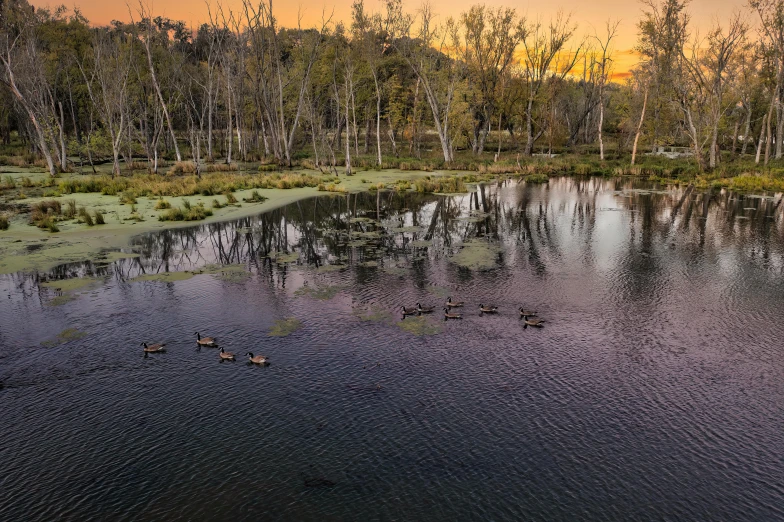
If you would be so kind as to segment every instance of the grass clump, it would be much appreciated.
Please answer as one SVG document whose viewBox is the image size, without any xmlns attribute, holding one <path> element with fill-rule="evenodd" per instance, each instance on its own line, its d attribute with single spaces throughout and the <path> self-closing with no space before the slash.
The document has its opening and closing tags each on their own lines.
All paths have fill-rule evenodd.
<svg viewBox="0 0 784 522">
<path fill-rule="evenodd" d="M 53 200 L 45 200 L 31 205 L 31 212 L 30 223 L 42 229 L 46 229 L 52 232 L 60 232 L 56 224 L 62 209 L 59 201 Z"/>
<path fill-rule="evenodd" d="M 249 198 L 244 198 L 243 201 L 250 203 L 261 203 L 269 199 L 263 196 L 256 190 L 254 190 Z M 235 200 L 236 202 L 236 197 Z"/>
<path fill-rule="evenodd" d="M 84 223 L 88 226 L 94 226 L 94 221 L 85 207 L 80 207 L 78 212 L 79 220 L 80 222 Z"/>
<path fill-rule="evenodd" d="M 232 192 L 227 192 L 223 195 L 226 197 L 227 203 L 228 204 L 233 205 L 239 202 Z"/>
<path fill-rule="evenodd" d="M 96 225 L 104 225 L 105 223 L 104 216 L 100 211 L 96 210 L 94 213 L 94 220 Z"/>
<path fill-rule="evenodd" d="M 317 190 L 322 191 L 340 193 L 346 193 L 347 189 L 344 187 L 333 184 L 335 183 L 325 184 L 321 183 L 317 186 Z"/>
<path fill-rule="evenodd" d="M 163 198 L 159 198 L 154 207 L 157 210 L 163 210 L 170 209 L 171 207 L 171 203 Z"/>
<path fill-rule="evenodd" d="M 123 204 L 136 204 L 137 202 L 135 194 L 132 192 L 123 192 L 120 196 L 120 203 Z"/>
<path fill-rule="evenodd" d="M 8 216 L 4 214 L 0 214 L 0 230 L 8 230 L 10 225 L 9 222 Z"/>
<path fill-rule="evenodd" d="M 183 208 L 173 207 L 168 210 L 159 216 L 159 221 L 197 221 L 202 220 L 209 216 L 213 215 L 212 211 L 206 208 L 201 204 L 192 207 L 189 202 L 185 201 L 183 203 Z M 185 203 L 189 203 L 186 207 Z"/>
<path fill-rule="evenodd" d="M 217 199 L 213 199 L 212 204 L 212 208 L 216 209 L 220 209 L 226 207 L 224 206 L 228 206 L 225 204 L 221 204 Z"/>
<path fill-rule="evenodd" d="M 77 212 L 77 206 L 75 200 L 71 199 L 66 201 L 66 206 L 64 212 L 64 216 L 68 219 L 72 219 L 76 216 Z"/>
</svg>

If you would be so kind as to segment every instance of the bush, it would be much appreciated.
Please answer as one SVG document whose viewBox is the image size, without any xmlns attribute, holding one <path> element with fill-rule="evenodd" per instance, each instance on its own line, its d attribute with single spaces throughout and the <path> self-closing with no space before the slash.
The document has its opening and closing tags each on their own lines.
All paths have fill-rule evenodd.
<svg viewBox="0 0 784 522">
<path fill-rule="evenodd" d="M 227 192 L 224 194 L 227 200 L 227 204 L 236 204 L 238 201 L 234 194 L 230 192 Z"/>
<path fill-rule="evenodd" d="M 128 191 L 124 192 L 120 195 L 120 203 L 123 204 L 133 204 L 137 203 L 136 195 L 132 192 L 126 192 Z"/>
<path fill-rule="evenodd" d="M 171 207 L 171 203 L 166 200 L 162 198 L 160 198 L 156 203 L 154 208 L 157 210 L 161 210 L 170 209 Z"/>
<path fill-rule="evenodd" d="M 189 200 L 183 200 L 182 203 L 184 209 L 187 210 L 191 210 L 192 206 Z"/>
<path fill-rule="evenodd" d="M 194 162 L 190 161 L 184 161 L 180 162 L 177 162 L 172 166 L 168 172 L 169 175 L 192 174 L 196 173 L 196 166 Z"/>
<path fill-rule="evenodd" d="M 104 217 L 102 213 L 100 211 L 96 210 L 94 213 L 95 217 L 95 224 L 98 225 L 104 225 L 105 223 Z"/>
<path fill-rule="evenodd" d="M 9 221 L 8 217 L 4 214 L 0 214 L 0 230 L 8 230 L 9 226 Z"/>
<path fill-rule="evenodd" d="M 221 204 L 217 199 L 214 199 L 212 203 L 212 207 L 216 209 L 220 209 L 226 206 L 225 204 Z"/>
</svg>

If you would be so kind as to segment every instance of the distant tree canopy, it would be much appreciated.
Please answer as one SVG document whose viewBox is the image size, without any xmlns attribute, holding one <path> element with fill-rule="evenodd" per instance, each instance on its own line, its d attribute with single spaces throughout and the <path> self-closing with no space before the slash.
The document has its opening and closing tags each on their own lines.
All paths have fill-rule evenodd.
<svg viewBox="0 0 784 522">
<path fill-rule="evenodd" d="M 350 22 L 326 21 L 311 29 L 278 27 L 271 3 L 245 1 L 237 12 L 212 7 L 209 19 L 197 28 L 150 13 L 142 5 L 125 21 L 92 27 L 78 10 L 33 8 L 24 0 L 1 0 L 0 9 L 0 139 L 9 144 L 17 133 L 29 149 L 44 159 L 51 174 L 66 170 L 75 155 L 90 162 L 111 161 L 116 175 L 122 163 L 145 157 L 150 170 L 157 172 L 161 158 L 194 161 L 198 173 L 201 163 L 265 160 L 287 166 L 307 155 L 318 168 L 351 167 L 351 156 L 370 155 L 380 166 L 385 155 L 418 157 L 425 147 L 435 147 L 449 165 L 458 149 L 477 156 L 579 150 L 604 155 L 610 137 L 616 154 L 650 150 L 669 145 L 687 146 L 701 168 L 715 168 L 725 156 L 754 154 L 757 162 L 781 157 L 784 140 L 784 0 L 749 0 L 761 29 L 752 35 L 744 18 L 734 14 L 702 34 L 691 26 L 686 0 L 643 0 L 643 14 L 637 24 L 639 63 L 622 83 L 612 81 L 616 22 L 608 21 L 605 28 L 581 39 L 570 16 L 561 14 L 549 21 L 528 19 L 510 8 L 475 5 L 458 16 L 439 20 L 426 5 L 415 14 L 404 11 L 401 0 L 386 0 L 382 13 L 369 12 L 362 0 L 354 0 Z"/>
</svg>

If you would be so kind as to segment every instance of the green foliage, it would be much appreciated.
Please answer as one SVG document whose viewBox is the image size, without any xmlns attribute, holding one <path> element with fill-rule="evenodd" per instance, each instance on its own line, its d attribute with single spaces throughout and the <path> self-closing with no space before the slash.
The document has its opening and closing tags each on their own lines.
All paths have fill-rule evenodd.
<svg viewBox="0 0 784 522">
<path fill-rule="evenodd" d="M 243 201 L 251 203 L 261 203 L 269 199 L 263 196 L 257 191 L 253 191 L 250 197 L 248 198 L 244 198 Z"/>
</svg>

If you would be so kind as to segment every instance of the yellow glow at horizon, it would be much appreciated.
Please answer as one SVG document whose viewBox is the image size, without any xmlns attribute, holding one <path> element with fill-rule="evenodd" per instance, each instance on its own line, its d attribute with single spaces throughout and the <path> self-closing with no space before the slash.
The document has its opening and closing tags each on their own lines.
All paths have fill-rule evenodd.
<svg viewBox="0 0 784 522">
<path fill-rule="evenodd" d="M 579 38 L 597 33 L 601 35 L 608 19 L 620 20 L 619 34 L 614 47 L 616 51 L 614 73 L 616 78 L 621 78 L 638 61 L 633 49 L 636 42 L 636 24 L 644 7 L 637 0 L 557 0 L 553 2 L 535 2 L 524 0 L 430 0 L 434 12 L 442 17 L 452 16 L 456 17 L 473 5 L 482 3 L 490 7 L 511 7 L 532 20 L 537 18 L 545 22 L 557 14 L 559 10 L 572 14 L 572 19 L 578 26 L 577 34 Z M 352 0 L 326 1 L 284 1 L 273 0 L 273 10 L 280 24 L 289 27 L 296 26 L 301 17 L 303 27 L 315 26 L 325 15 L 334 21 L 350 22 Z M 746 0 L 691 0 L 688 10 L 691 14 L 694 27 L 704 34 L 715 21 L 725 23 L 734 11 L 742 11 L 750 23 L 756 23 L 756 16 L 747 6 Z M 208 19 L 208 6 L 206 1 L 159 0 L 144 3 L 152 8 L 154 14 L 184 21 L 194 28 Z M 76 5 L 92 24 L 106 24 L 112 20 L 129 20 L 129 7 L 135 11 L 138 1 L 73 0 L 68 5 Z M 383 10 L 383 2 L 376 0 L 365 0 L 366 11 L 379 12 Z M 242 0 L 221 0 L 224 9 L 239 11 L 242 7 Z M 38 7 L 60 5 L 62 0 L 32 0 L 32 4 Z M 422 3 L 415 0 L 404 0 L 404 7 L 409 12 L 415 12 Z M 213 9 L 217 5 L 217 1 L 209 1 Z"/>
</svg>

